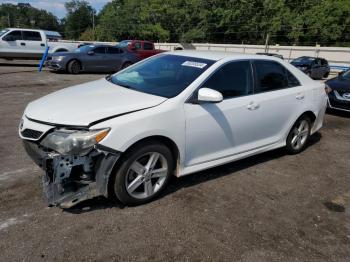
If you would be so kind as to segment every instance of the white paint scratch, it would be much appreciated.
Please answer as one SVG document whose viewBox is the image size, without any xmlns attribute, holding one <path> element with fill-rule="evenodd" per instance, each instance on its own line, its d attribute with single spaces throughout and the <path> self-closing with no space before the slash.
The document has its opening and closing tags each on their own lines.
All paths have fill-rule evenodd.
<svg viewBox="0 0 350 262">
<path fill-rule="evenodd" d="M 18 177 L 29 172 L 33 172 L 40 170 L 37 168 L 30 167 L 32 168 L 25 168 L 13 170 L 1 173 L 0 174 L 0 181 L 3 181 Z"/>
<path fill-rule="evenodd" d="M 23 221 L 16 219 L 18 218 L 10 218 L 3 221 L 0 221 L 0 230 L 3 230 L 11 226 L 22 222 Z"/>
</svg>

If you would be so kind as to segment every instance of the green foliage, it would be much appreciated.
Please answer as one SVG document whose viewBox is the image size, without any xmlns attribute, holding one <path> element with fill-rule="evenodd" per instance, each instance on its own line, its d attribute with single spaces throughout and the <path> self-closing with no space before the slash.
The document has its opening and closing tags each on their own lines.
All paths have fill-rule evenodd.
<svg viewBox="0 0 350 262">
<path fill-rule="evenodd" d="M 90 27 L 92 27 L 93 17 L 95 13 L 94 9 L 90 6 L 88 2 L 84 0 L 71 0 L 67 2 L 66 1 L 65 6 L 67 10 L 67 15 L 64 22 L 65 33 L 65 37 L 71 39 L 75 39 L 73 40 L 79 39 L 80 35 L 86 30 Z"/>
<path fill-rule="evenodd" d="M 0 28 L 12 27 L 33 28 L 37 28 L 49 30 L 60 31 L 60 27 L 58 19 L 52 14 L 44 10 L 40 10 L 32 7 L 28 4 L 20 4 L 16 5 L 8 4 L 0 4 Z"/>
<path fill-rule="evenodd" d="M 96 40 L 103 41 L 119 41 L 125 39 L 141 39 L 166 42 L 199 42 L 263 44 L 268 33 L 271 44 L 300 45 L 314 45 L 318 43 L 322 45 L 333 45 L 350 46 L 350 0 L 207 0 L 174 0 L 170 1 L 158 0 L 111 0 L 95 17 L 95 10 L 84 0 L 71 0 L 66 3 L 67 15 L 61 22 L 66 38 L 90 41 Z M 17 6 L 3 3 L 0 7 L 0 27 L 8 27 L 8 15 L 9 13 L 11 26 L 36 27 L 60 31 L 60 25 L 53 15 L 42 10 L 38 10 L 29 6 L 17 8 Z M 92 22 L 94 16 L 96 25 L 94 29 Z"/>
</svg>

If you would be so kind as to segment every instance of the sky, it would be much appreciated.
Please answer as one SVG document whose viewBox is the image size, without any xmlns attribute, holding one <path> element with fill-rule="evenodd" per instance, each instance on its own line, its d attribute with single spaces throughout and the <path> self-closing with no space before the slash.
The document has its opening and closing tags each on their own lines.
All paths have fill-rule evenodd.
<svg viewBox="0 0 350 262">
<path fill-rule="evenodd" d="M 68 0 L 0 0 L 0 4 L 5 3 L 17 4 L 18 3 L 28 3 L 33 7 L 46 10 L 52 13 L 59 18 L 63 18 L 66 14 L 66 11 L 64 5 Z M 111 0 L 87 0 L 93 8 L 97 10 L 98 11 L 100 11 L 105 4 L 109 2 L 111 2 Z"/>
</svg>

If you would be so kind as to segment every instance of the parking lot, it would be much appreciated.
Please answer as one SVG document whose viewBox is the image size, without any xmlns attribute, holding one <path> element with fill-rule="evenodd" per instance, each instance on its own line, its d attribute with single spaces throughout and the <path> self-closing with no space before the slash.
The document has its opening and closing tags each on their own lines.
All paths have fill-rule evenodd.
<svg viewBox="0 0 350 262">
<path fill-rule="evenodd" d="M 44 71 L 38 74 L 35 66 L 28 62 L 4 62 L 0 61 L 0 110 L 1 114 L 0 145 L 0 261 L 72 261 L 76 260 L 93 261 L 175 261 L 350 261 L 350 115 L 341 113 L 326 114 L 324 128 L 313 136 L 310 146 L 300 155 L 288 155 L 281 149 L 184 177 L 174 178 L 160 198 L 146 205 L 135 207 L 124 207 L 101 198 L 90 200 L 68 210 L 47 207 L 42 197 L 41 178 L 42 171 L 30 160 L 22 147 L 17 131 L 19 121 L 25 107 L 30 101 L 62 88 L 100 78 L 105 75 L 88 74 L 74 75 Z"/>
</svg>

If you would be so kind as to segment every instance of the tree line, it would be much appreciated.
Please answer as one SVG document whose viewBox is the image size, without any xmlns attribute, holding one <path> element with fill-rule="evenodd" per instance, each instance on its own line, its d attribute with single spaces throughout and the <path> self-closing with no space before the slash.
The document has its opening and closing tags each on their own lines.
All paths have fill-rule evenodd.
<svg viewBox="0 0 350 262">
<path fill-rule="evenodd" d="M 170 1 L 158 0 L 114 0 L 106 4 L 98 14 L 86 0 L 70 0 L 65 4 L 67 11 L 66 17 L 60 20 L 47 11 L 36 9 L 27 4 L 16 5 L 8 4 L 0 4 L 0 27 L 13 26 L 39 28 L 59 31 L 68 39 L 91 41 L 119 41 L 125 39 L 144 39 L 163 42 L 191 42 L 264 44 L 268 34 L 270 44 L 293 45 L 311 45 L 320 44 L 324 46 L 350 46 L 350 0 L 344 0 L 205 0 L 174 0 Z"/>
</svg>

